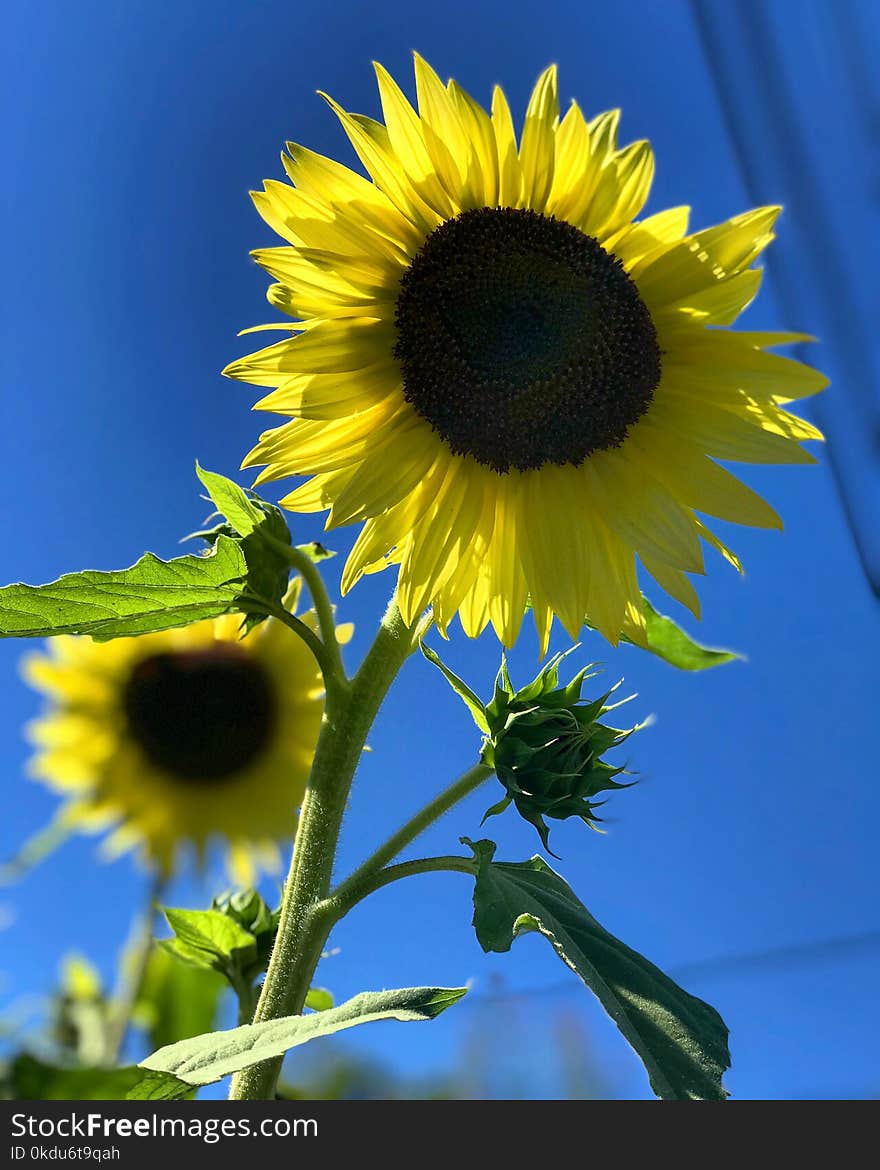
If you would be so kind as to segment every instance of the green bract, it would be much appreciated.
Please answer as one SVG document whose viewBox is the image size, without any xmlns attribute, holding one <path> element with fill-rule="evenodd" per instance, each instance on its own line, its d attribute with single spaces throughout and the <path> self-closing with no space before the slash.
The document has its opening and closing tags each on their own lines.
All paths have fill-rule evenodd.
<svg viewBox="0 0 880 1170">
<path fill-rule="evenodd" d="M 602 792 L 631 786 L 614 779 L 626 769 L 610 765 L 601 758 L 645 723 L 621 730 L 597 722 L 603 714 L 622 704 L 605 705 L 619 683 L 594 700 L 585 700 L 580 693 L 584 682 L 598 675 L 591 665 L 581 670 L 566 686 L 559 686 L 559 665 L 568 654 L 556 654 L 528 685 L 518 690 L 513 687 L 504 658 L 498 673 L 492 700 L 484 706 L 470 688 L 443 664 L 434 652 L 422 643 L 423 654 L 440 669 L 467 706 L 484 736 L 480 761 L 494 769 L 507 794 L 487 811 L 483 820 L 504 811 L 512 802 L 521 816 L 535 827 L 549 853 L 549 828 L 543 817 L 561 820 L 575 815 L 594 828 L 600 819 L 594 811 L 603 802 L 592 799 Z"/>
<path fill-rule="evenodd" d="M 501 812 L 513 803 L 520 815 L 537 829 L 545 848 L 549 850 L 549 829 L 543 817 L 562 820 L 576 815 L 592 828 L 599 819 L 594 811 L 602 802 L 593 800 L 601 792 L 630 786 L 615 779 L 625 769 L 610 765 L 601 758 L 607 751 L 625 741 L 636 728 L 618 729 L 597 722 L 601 715 L 612 708 L 605 705 L 614 688 L 594 700 L 585 700 L 580 693 L 584 682 L 598 673 L 589 667 L 582 669 L 567 686 L 559 686 L 558 667 L 564 655 L 555 655 L 528 686 L 515 691 L 504 660 L 496 680 L 494 698 L 485 708 L 489 729 L 481 754 L 482 761 L 494 769 L 507 794 L 488 810 L 484 818 Z"/>
</svg>

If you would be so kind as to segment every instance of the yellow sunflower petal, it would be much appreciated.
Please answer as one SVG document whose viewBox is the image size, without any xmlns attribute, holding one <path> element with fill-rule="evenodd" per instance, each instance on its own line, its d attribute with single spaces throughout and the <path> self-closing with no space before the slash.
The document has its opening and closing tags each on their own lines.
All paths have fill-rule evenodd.
<svg viewBox="0 0 880 1170">
<path fill-rule="evenodd" d="M 427 232 L 438 223 L 437 213 L 424 202 L 401 171 L 393 151 L 386 128 L 362 116 L 349 114 L 326 94 L 321 94 L 337 116 L 358 156 L 376 183 L 400 212 L 415 225 Z"/>
<path fill-rule="evenodd" d="M 469 167 L 471 147 L 459 117 L 457 107 L 443 83 L 434 71 L 418 54 L 414 54 L 414 60 L 417 96 L 425 142 L 438 176 L 458 211 L 462 205 L 462 194 Z"/>
<path fill-rule="evenodd" d="M 546 205 L 553 184 L 555 160 L 555 133 L 559 118 L 559 109 L 556 66 L 551 66 L 542 73 L 535 86 L 526 111 L 519 154 L 523 178 L 522 205 L 541 212 Z"/>
<path fill-rule="evenodd" d="M 699 598 L 693 584 L 683 572 L 643 554 L 639 555 L 646 569 L 660 587 L 673 598 L 690 610 L 698 620 L 701 615 L 701 608 Z"/>
<path fill-rule="evenodd" d="M 448 87 L 449 93 L 455 105 L 463 130 L 471 145 L 461 205 L 465 208 L 496 205 L 499 195 L 498 158 L 495 137 L 490 118 L 484 109 L 454 81 L 450 81 Z"/>
<path fill-rule="evenodd" d="M 757 527 L 781 526 L 774 509 L 715 460 L 755 463 L 811 462 L 801 443 L 821 438 L 817 429 L 782 407 L 823 388 L 827 379 L 801 363 L 766 351 L 807 338 L 795 333 L 733 332 L 729 328 L 761 287 L 755 262 L 772 238 L 778 208 L 760 208 L 688 236 L 688 208 L 671 208 L 636 222 L 650 189 L 654 163 L 648 142 L 617 148 L 619 110 L 587 120 L 573 103 L 560 123 L 555 68 L 543 72 L 528 103 L 520 142 L 506 97 L 496 86 L 489 114 L 453 80 L 447 84 L 416 54 L 416 108 L 384 68 L 376 66 L 384 124 L 333 106 L 369 177 L 294 145 L 283 165 L 292 186 L 269 180 L 254 201 L 289 247 L 259 250 L 254 257 L 275 279 L 269 301 L 297 321 L 289 337 L 232 363 L 225 373 L 272 389 L 257 405 L 291 419 L 262 437 L 245 462 L 264 465 L 258 481 L 308 475 L 282 502 L 296 511 L 329 511 L 327 524 L 362 524 L 342 574 L 345 591 L 362 575 L 397 565 L 401 606 L 408 619 L 432 603 L 438 628 L 445 634 L 457 612 L 469 637 L 491 625 L 510 646 L 530 605 L 542 648 L 557 616 L 574 637 L 586 619 L 610 640 L 647 638 L 635 558 L 671 596 L 698 613 L 698 598 L 688 574 L 703 572 L 703 541 L 739 567 L 736 557 L 705 525 L 697 513 Z"/>
<path fill-rule="evenodd" d="M 654 173 L 654 157 L 649 142 L 637 142 L 628 147 L 603 169 L 592 198 L 579 224 L 586 233 L 603 241 L 614 234 L 640 212 L 648 196 Z"/>
<path fill-rule="evenodd" d="M 497 159 L 499 178 L 499 206 L 519 206 L 523 184 L 523 179 L 512 116 L 507 100 L 502 90 L 496 86 L 493 92 L 491 117 L 496 143 Z"/>
<path fill-rule="evenodd" d="M 694 234 L 637 268 L 635 273 L 640 294 L 652 310 L 664 307 L 747 268 L 773 238 L 772 227 L 781 209 L 777 207 L 766 207 L 735 217 L 723 224 Z"/>
<path fill-rule="evenodd" d="M 426 144 L 420 119 L 394 80 L 380 64 L 374 62 L 385 121 L 391 146 L 398 160 L 406 171 L 413 186 L 420 196 L 441 218 L 447 218 L 457 211 L 439 178 Z"/>
</svg>

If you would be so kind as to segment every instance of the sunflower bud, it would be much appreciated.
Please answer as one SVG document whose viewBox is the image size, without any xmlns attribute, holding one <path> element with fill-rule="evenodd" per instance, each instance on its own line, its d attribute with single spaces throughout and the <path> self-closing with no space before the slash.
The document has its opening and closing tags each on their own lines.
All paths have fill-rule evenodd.
<svg viewBox="0 0 880 1170">
<path fill-rule="evenodd" d="M 630 786 L 614 779 L 625 770 L 606 763 L 601 757 L 610 749 L 624 742 L 636 727 L 621 731 L 598 722 L 601 715 L 613 708 L 605 705 L 614 688 L 592 701 L 581 698 L 582 684 L 597 673 L 585 667 L 567 686 L 558 686 L 558 667 L 564 655 L 557 655 L 528 686 L 515 691 L 504 662 L 496 681 L 494 698 L 484 709 L 489 728 L 480 759 L 493 768 L 507 794 L 487 811 L 484 818 L 503 812 L 512 802 L 521 816 L 535 827 L 549 853 L 549 831 L 544 816 L 560 820 L 577 815 L 592 829 L 600 819 L 594 811 L 602 802 L 593 799 L 601 792 Z"/>
</svg>

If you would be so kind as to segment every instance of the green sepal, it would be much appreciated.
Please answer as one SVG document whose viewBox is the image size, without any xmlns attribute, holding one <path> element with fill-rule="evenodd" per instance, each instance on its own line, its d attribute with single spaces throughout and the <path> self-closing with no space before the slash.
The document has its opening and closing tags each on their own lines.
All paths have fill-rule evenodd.
<svg viewBox="0 0 880 1170">
<path fill-rule="evenodd" d="M 642 1061 L 656 1095 L 667 1100 L 723 1100 L 727 1096 L 721 1077 L 730 1064 L 726 1026 L 714 1008 L 683 990 L 653 964 L 606 931 L 587 910 L 562 877 L 537 856 L 523 863 L 494 862 L 495 842 L 460 840 L 472 850 L 478 865 L 474 894 L 474 929 L 485 952 L 507 952 L 518 935 L 536 930 L 547 938 L 560 958 L 594 993 Z"/>
<path fill-rule="evenodd" d="M 481 822 L 481 826 L 492 816 L 499 815 L 505 811 L 513 801 L 511 795 L 506 795 L 484 812 Z"/>
<path fill-rule="evenodd" d="M 490 728 L 482 747 L 481 761 L 494 769 L 510 800 L 497 803 L 486 815 L 494 815 L 513 803 L 518 813 L 537 830 L 545 850 L 555 856 L 549 845 L 549 831 L 544 816 L 560 820 L 576 816 L 595 829 L 593 822 L 601 820 L 594 811 L 604 802 L 593 799 L 602 792 L 631 786 L 613 779 L 625 769 L 607 764 L 600 756 L 623 743 L 638 726 L 623 730 L 598 723 L 599 717 L 620 704 L 608 705 L 607 701 L 619 683 L 594 700 L 581 698 L 582 685 L 599 672 L 592 666 L 581 668 L 567 685 L 559 686 L 559 667 L 576 646 L 565 652 L 553 656 L 526 687 L 513 687 L 504 657 L 496 679 L 493 698 L 484 710 Z"/>
<path fill-rule="evenodd" d="M 224 893 L 213 899 L 212 908 L 231 918 L 254 937 L 255 957 L 253 962 L 240 973 L 246 981 L 252 981 L 265 971 L 274 946 L 280 914 L 280 907 L 272 911 L 256 889 L 249 889 L 242 891 Z"/>
<path fill-rule="evenodd" d="M 425 658 L 439 669 L 446 679 L 453 690 L 464 702 L 471 714 L 477 726 L 484 734 L 488 734 L 489 728 L 485 707 L 476 694 L 451 669 L 446 666 L 435 652 L 423 641 L 419 641 L 420 649 Z"/>
</svg>

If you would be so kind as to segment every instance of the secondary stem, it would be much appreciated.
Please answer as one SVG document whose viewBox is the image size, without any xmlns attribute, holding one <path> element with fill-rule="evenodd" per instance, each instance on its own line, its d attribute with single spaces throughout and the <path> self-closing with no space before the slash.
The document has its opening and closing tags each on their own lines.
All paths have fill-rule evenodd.
<svg viewBox="0 0 880 1170">
<path fill-rule="evenodd" d="M 485 781 L 493 772 L 492 767 L 479 763 L 471 768 L 410 819 L 343 882 L 331 895 L 331 906 L 336 903 L 350 905 L 359 901 L 375 887 L 375 878 L 379 871 L 427 828 Z"/>
<path fill-rule="evenodd" d="M 332 922 L 321 906 L 329 892 L 338 838 L 354 772 L 361 757 L 366 738 L 386 693 L 404 662 L 415 649 L 420 631 L 404 624 L 395 600 L 391 602 L 375 641 L 349 687 L 327 690 L 324 716 L 309 783 L 300 814 L 290 871 L 285 888 L 277 937 L 254 1018 L 257 1022 L 300 1013 Z M 233 1079 L 230 1095 L 233 1099 L 269 1099 L 273 1095 L 282 1060 L 278 1058 L 245 1069 Z"/>
<path fill-rule="evenodd" d="M 326 656 L 328 669 L 324 671 L 326 686 L 332 685 L 327 673 L 337 678 L 346 679 L 336 632 L 333 605 L 321 575 L 311 557 L 301 549 L 287 545 L 268 535 L 265 539 L 282 555 L 287 559 L 291 566 L 302 578 L 311 595 Z"/>
<path fill-rule="evenodd" d="M 432 872 L 459 872 L 474 876 L 477 872 L 477 863 L 471 858 L 449 855 L 411 860 L 373 871 L 369 875 L 365 874 L 358 884 L 344 883 L 333 896 L 333 912 L 334 922 L 339 920 L 366 897 L 387 885 L 407 877 Z"/>
</svg>

